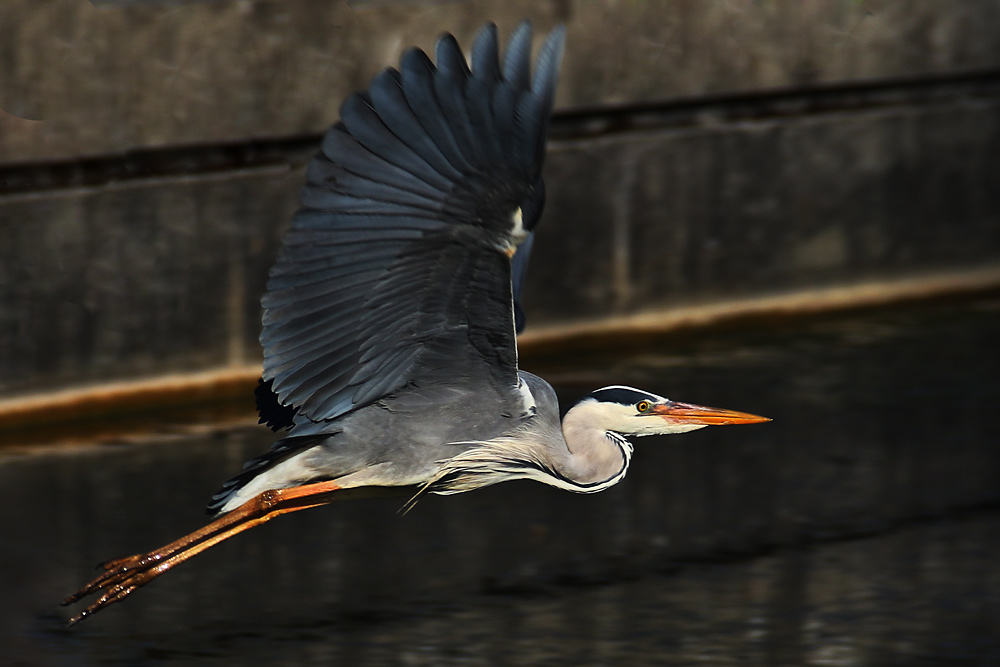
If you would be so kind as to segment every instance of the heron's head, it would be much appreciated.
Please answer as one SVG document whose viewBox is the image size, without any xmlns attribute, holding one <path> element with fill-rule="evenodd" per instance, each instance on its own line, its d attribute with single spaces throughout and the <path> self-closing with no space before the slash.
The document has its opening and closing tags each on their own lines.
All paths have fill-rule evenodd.
<svg viewBox="0 0 1000 667">
<path fill-rule="evenodd" d="M 752 414 L 673 401 L 645 391 L 625 386 L 608 386 L 591 393 L 570 410 L 575 419 L 588 422 L 593 426 L 624 435 L 639 436 L 682 433 L 712 425 L 743 424 L 766 422 L 771 419 Z"/>
</svg>

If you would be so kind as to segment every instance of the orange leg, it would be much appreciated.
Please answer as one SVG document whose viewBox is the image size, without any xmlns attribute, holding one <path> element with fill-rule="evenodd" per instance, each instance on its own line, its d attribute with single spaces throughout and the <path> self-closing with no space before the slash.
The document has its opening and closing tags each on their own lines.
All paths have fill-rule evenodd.
<svg viewBox="0 0 1000 667">
<path fill-rule="evenodd" d="M 102 595 L 79 614 L 70 619 L 69 625 L 73 625 L 107 606 L 123 599 L 140 587 L 164 573 L 176 565 L 237 534 L 280 515 L 325 504 L 334 499 L 330 496 L 341 488 L 336 482 L 328 481 L 285 489 L 265 491 L 239 507 L 200 529 L 151 552 L 108 561 L 99 566 L 106 571 L 63 601 L 63 605 L 71 604 L 92 593 L 104 591 Z"/>
</svg>

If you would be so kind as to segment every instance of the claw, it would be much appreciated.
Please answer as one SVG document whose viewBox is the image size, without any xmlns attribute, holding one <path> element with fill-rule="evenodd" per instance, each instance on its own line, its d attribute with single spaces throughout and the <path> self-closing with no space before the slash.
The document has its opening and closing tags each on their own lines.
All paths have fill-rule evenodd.
<svg viewBox="0 0 1000 667">
<path fill-rule="evenodd" d="M 330 501 L 332 493 L 341 488 L 333 481 L 327 481 L 287 489 L 266 491 L 237 509 L 198 530 L 154 551 L 106 561 L 98 566 L 105 571 L 61 602 L 64 607 L 94 593 L 103 593 L 84 610 L 70 619 L 67 625 L 72 626 L 107 606 L 119 601 L 178 564 L 237 534 L 282 514 L 310 508 Z"/>
<path fill-rule="evenodd" d="M 65 606 L 75 603 L 90 594 L 103 588 L 116 585 L 125 579 L 131 570 L 137 565 L 143 565 L 144 555 L 134 555 L 127 557 L 105 561 L 97 566 L 104 570 L 101 574 L 62 601 L 60 605 Z M 89 607 L 87 611 L 75 618 L 70 624 L 73 624 L 89 612 Z"/>
</svg>

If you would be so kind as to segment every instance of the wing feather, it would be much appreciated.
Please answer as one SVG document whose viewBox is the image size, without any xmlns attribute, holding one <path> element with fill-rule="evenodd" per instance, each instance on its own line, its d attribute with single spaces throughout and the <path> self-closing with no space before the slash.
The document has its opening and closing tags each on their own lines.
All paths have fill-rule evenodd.
<svg viewBox="0 0 1000 667">
<path fill-rule="evenodd" d="M 525 21 L 510 36 L 501 62 L 495 25 L 485 26 L 473 44 L 470 70 L 455 38 L 444 34 L 437 44 L 435 65 L 421 50 L 409 50 L 401 59 L 399 71 L 388 69 L 373 79 L 369 91 L 350 97 L 341 108 L 341 121 L 331 128 L 307 170 L 300 208 L 285 239 L 263 299 L 264 372 L 260 392 L 273 392 L 276 402 L 266 401 L 276 424 L 328 421 L 410 385 L 425 387 L 483 380 L 514 387 L 517 381 L 511 265 L 507 251 L 513 241 L 513 213 L 519 206 L 538 210 L 545 131 L 552 105 L 563 31 L 553 31 L 541 49 L 534 77 L 530 74 L 532 31 Z M 519 267 L 516 276 L 518 292 L 524 274 Z"/>
<path fill-rule="evenodd" d="M 507 84 L 515 89 L 528 89 L 530 85 L 530 76 L 532 37 L 532 28 L 530 22 L 524 20 L 517 25 L 508 38 L 504 54 L 503 79 Z"/>
<path fill-rule="evenodd" d="M 354 95 L 345 102 L 341 109 L 341 119 L 349 133 L 353 136 L 373 155 L 409 173 L 424 183 L 440 192 L 448 192 L 450 183 L 445 177 L 437 173 L 431 164 L 418 155 L 388 129 L 374 107 L 360 95 Z"/>
<path fill-rule="evenodd" d="M 387 70 L 373 80 L 371 89 L 372 99 L 378 114 L 389 130 L 405 145 L 432 168 L 442 177 L 451 181 L 462 178 L 462 173 L 453 166 L 419 121 L 407 102 L 398 73 L 393 70 Z"/>
<path fill-rule="evenodd" d="M 471 74 L 458 44 L 454 37 L 446 34 L 442 36 L 437 45 L 437 75 L 434 80 L 434 86 L 443 118 L 448 124 L 458 144 L 463 150 L 467 160 L 474 170 L 487 162 L 481 148 L 475 141 L 468 109 L 465 102 L 465 89 Z"/>
<path fill-rule="evenodd" d="M 439 199 L 447 193 L 404 168 L 371 152 L 356 138 L 349 134 L 345 125 L 338 123 L 326 135 L 323 141 L 321 156 L 317 156 L 317 160 L 330 162 L 358 176 L 388 188 L 401 189 Z M 327 187 L 346 185 L 338 182 L 335 178 L 312 180 L 307 177 L 307 185 Z"/>
<path fill-rule="evenodd" d="M 471 171 L 473 167 L 464 154 L 442 111 L 436 95 L 434 79 L 436 69 L 427 56 L 418 49 L 412 49 L 404 55 L 401 64 L 401 71 L 403 79 L 403 92 L 407 102 L 423 128 L 449 162 L 460 172 L 465 173 Z"/>
</svg>

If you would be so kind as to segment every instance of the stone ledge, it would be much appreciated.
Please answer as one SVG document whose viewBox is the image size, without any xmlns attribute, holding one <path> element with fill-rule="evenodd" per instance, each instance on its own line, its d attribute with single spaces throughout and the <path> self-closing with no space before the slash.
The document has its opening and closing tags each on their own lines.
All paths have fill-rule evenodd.
<svg viewBox="0 0 1000 667">
<path fill-rule="evenodd" d="M 748 300 L 719 302 L 690 307 L 646 312 L 633 315 L 542 327 L 527 331 L 518 338 L 522 365 L 530 370 L 531 366 L 556 357 L 602 349 L 610 341 L 635 341 L 685 332 L 727 327 L 748 321 L 804 319 L 816 316 L 892 306 L 914 301 L 967 297 L 1000 291 L 1000 264 L 964 271 L 954 271 L 895 280 L 867 282 L 845 287 L 800 291 Z M 50 429 L 55 425 L 188 406 L 200 403 L 244 398 L 247 411 L 252 407 L 251 396 L 260 374 L 259 364 L 243 364 L 194 373 L 173 374 L 66 389 L 0 401 L 0 433 L 17 431 L 16 440 L 22 441 L 21 432 L 43 426 Z"/>
</svg>

